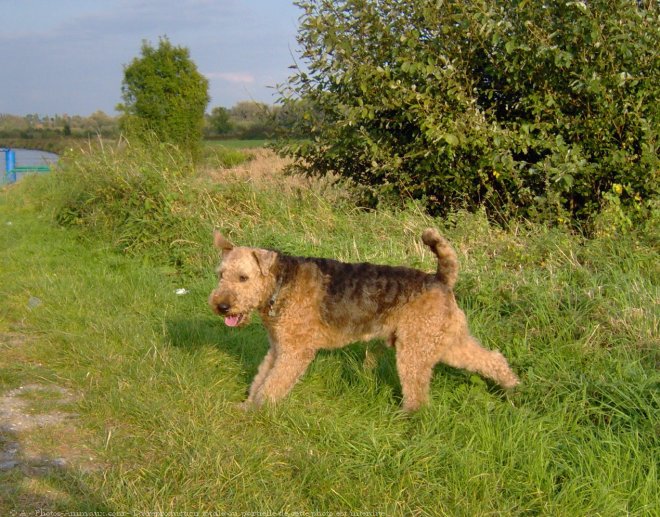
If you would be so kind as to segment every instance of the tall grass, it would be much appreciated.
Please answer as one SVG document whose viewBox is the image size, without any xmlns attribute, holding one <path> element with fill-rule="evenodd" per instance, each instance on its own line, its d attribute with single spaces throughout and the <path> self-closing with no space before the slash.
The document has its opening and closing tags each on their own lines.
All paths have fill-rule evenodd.
<svg viewBox="0 0 660 517">
<path fill-rule="evenodd" d="M 118 146 L 94 146 L 65 157 L 58 172 L 52 179 L 50 197 L 53 201 L 48 208 L 60 224 L 81 228 L 94 239 L 101 236 L 112 246 L 129 254 L 145 256 L 182 274 L 197 274 L 210 268 L 208 242 L 213 228 L 218 227 L 268 245 L 288 248 L 292 230 L 303 232 L 297 237 L 303 241 L 318 241 L 329 225 L 343 225 L 341 212 L 353 213 L 352 217 L 373 219 L 373 214 L 362 214 L 350 205 L 350 198 L 341 191 L 331 189 L 328 183 L 311 190 L 309 181 L 285 181 L 280 177 L 277 185 L 263 175 L 259 179 L 249 176 L 221 175 L 211 185 L 195 173 L 190 162 L 173 147 L 165 144 L 135 145 L 124 141 Z M 243 162 L 251 156 L 246 152 L 229 150 L 227 155 L 221 155 L 224 170 Z M 214 158 L 204 166 L 205 170 L 217 162 Z"/>
<path fill-rule="evenodd" d="M 379 512 L 384 515 L 656 515 L 660 509 L 658 478 L 660 403 L 657 235 L 649 231 L 587 239 L 565 230 L 522 222 L 503 228 L 491 225 L 483 214 L 456 213 L 446 220 L 432 220 L 412 205 L 407 210 L 356 210 L 344 189 L 280 177 L 253 179 L 220 173 L 211 184 L 168 148 L 146 150 L 127 145 L 70 156 L 55 175 L 28 180 L 0 197 L 0 234 L 12 245 L 1 248 L 0 294 L 4 295 L 2 333 L 26 333 L 30 339 L 0 358 L 2 386 L 14 386 L 36 377 L 64 385 L 82 394 L 77 428 L 64 439 L 90 451 L 97 468 L 73 460 L 66 470 L 29 482 L 15 474 L 0 473 L 13 489 L 2 493 L 11 505 L 40 489 L 55 490 L 54 508 L 148 511 Z M 210 229 L 221 226 L 237 243 L 267 246 L 293 253 L 416 266 L 432 271 L 433 258 L 420 243 L 420 231 L 429 224 L 440 228 L 457 248 L 461 266 L 456 298 L 467 313 L 473 332 L 486 346 L 501 349 L 523 381 L 521 387 L 508 397 L 475 375 L 439 365 L 433 380 L 431 405 L 410 418 L 399 412 L 400 390 L 391 350 L 385 353 L 372 371 L 361 367 L 366 344 L 320 354 L 292 393 L 279 407 L 244 413 L 237 408 L 267 348 L 267 337 L 257 321 L 241 331 L 229 330 L 206 309 L 205 298 L 214 283 Z M 44 301 L 36 310 L 25 306 L 30 295 Z M 43 213 L 67 227 L 44 224 Z M 173 293 L 181 286 L 190 292 L 182 297 Z M 48 440 L 37 432 L 30 440 Z"/>
</svg>

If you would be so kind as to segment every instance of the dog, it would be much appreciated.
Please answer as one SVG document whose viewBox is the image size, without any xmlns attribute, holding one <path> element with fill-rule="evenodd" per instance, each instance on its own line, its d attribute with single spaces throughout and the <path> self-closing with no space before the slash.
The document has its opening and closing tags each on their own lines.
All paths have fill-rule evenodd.
<svg viewBox="0 0 660 517">
<path fill-rule="evenodd" d="M 439 363 L 476 372 L 507 389 L 518 386 L 519 380 L 501 353 L 484 349 L 470 333 L 464 313 L 457 305 L 453 291 L 458 272 L 458 261 L 453 248 L 435 229 L 429 228 L 422 233 L 422 240 L 437 257 L 437 271 L 429 274 L 413 268 L 362 263 L 346 263 L 326 258 L 298 257 L 267 249 L 235 246 L 219 232 L 214 232 L 214 244 L 222 257 L 217 271 L 219 283 L 208 299 L 211 310 L 223 317 L 226 326 L 239 327 L 248 323 L 251 312 L 258 312 L 267 331 L 270 346 L 251 385 L 245 406 L 261 406 L 266 403 L 275 403 L 287 395 L 305 371 L 319 350 L 340 348 L 351 343 L 379 338 L 395 349 L 397 370 L 402 389 L 404 410 L 411 413 L 428 403 L 430 383 L 434 366 Z"/>
</svg>

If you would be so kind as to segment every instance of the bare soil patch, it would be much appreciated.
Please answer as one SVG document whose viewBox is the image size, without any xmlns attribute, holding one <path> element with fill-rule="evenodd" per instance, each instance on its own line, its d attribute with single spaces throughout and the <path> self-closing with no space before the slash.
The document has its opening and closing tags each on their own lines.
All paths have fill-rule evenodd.
<svg viewBox="0 0 660 517">
<path fill-rule="evenodd" d="M 61 386 L 34 383 L 9 390 L 0 396 L 0 473 L 17 469 L 28 475 L 36 473 L 44 473 L 51 469 L 60 469 L 73 465 L 84 468 L 93 468 L 93 459 L 79 448 L 75 446 L 75 437 L 79 435 L 76 424 L 77 415 L 65 409 L 79 399 L 76 394 Z M 43 436 L 36 435 L 48 435 L 57 445 L 43 446 Z"/>
</svg>

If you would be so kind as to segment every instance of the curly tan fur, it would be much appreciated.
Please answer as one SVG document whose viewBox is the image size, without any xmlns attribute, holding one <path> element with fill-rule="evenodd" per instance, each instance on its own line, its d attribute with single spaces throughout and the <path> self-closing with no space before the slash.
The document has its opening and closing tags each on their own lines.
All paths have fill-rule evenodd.
<svg viewBox="0 0 660 517">
<path fill-rule="evenodd" d="M 219 283 L 209 296 L 209 306 L 231 326 L 245 325 L 252 311 L 258 311 L 268 332 L 270 348 L 253 380 L 246 403 L 259 406 L 267 402 L 275 402 L 285 396 L 308 367 L 318 350 L 338 348 L 353 342 L 380 338 L 396 349 L 396 361 L 403 392 L 403 409 L 413 411 L 427 403 L 433 367 L 439 362 L 476 372 L 495 381 L 505 388 L 513 388 L 519 381 L 500 352 L 486 350 L 470 335 L 464 313 L 457 306 L 452 289 L 459 269 L 456 254 L 447 241 L 434 229 L 426 229 L 421 238 L 438 257 L 437 274 L 428 274 L 415 269 L 362 263 L 345 263 L 329 259 L 296 257 L 265 249 L 234 246 L 219 233 L 215 233 L 215 246 L 220 250 L 222 258 L 218 271 Z"/>
</svg>

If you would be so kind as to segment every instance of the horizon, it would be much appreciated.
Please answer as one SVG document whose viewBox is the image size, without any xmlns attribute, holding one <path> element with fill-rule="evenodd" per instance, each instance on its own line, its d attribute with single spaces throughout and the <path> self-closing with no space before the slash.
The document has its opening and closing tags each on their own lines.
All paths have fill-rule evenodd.
<svg viewBox="0 0 660 517">
<path fill-rule="evenodd" d="M 0 111 L 0 117 L 7 116 L 20 118 L 24 119 L 31 116 L 36 116 L 42 119 L 46 117 L 51 118 L 59 117 L 64 118 L 71 118 L 75 117 L 90 118 L 96 114 L 100 113 L 111 118 L 117 118 L 121 117 L 122 113 L 116 111 L 112 114 L 100 109 L 87 114 L 73 113 L 44 113 L 32 112 L 24 114 L 19 114 Z M 213 108 L 220 107 L 230 110 L 240 104 L 246 102 L 263 104 L 269 107 L 276 107 L 279 105 L 275 102 L 269 103 L 244 99 L 238 101 L 230 106 L 213 105 L 210 101 L 205 111 L 205 115 L 210 115 Z"/>
</svg>

